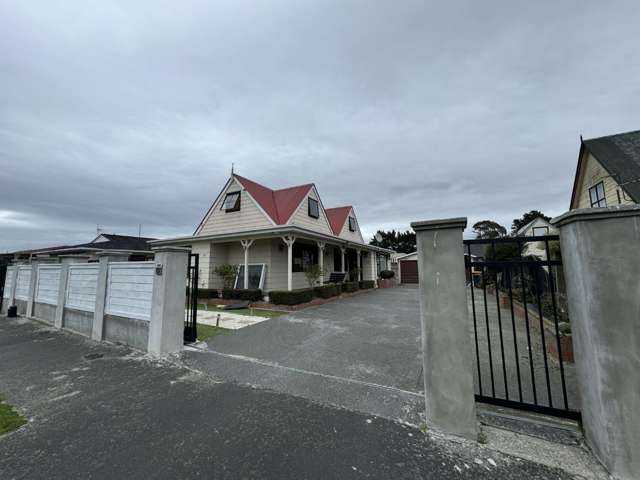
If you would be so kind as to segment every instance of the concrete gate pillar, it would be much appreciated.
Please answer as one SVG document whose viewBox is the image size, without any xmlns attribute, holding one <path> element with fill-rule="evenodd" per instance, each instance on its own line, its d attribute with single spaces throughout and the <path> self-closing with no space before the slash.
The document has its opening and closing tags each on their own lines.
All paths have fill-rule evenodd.
<svg viewBox="0 0 640 480">
<path fill-rule="evenodd" d="M 467 223 L 466 217 L 449 219 L 415 222 L 411 224 L 416 233 L 419 268 L 419 288 L 426 409 L 427 427 L 451 434 L 477 440 L 477 425 L 473 384 L 472 346 L 469 331 L 469 318 L 465 286 L 465 274 L 462 233 Z"/>
<path fill-rule="evenodd" d="M 638 478 L 640 468 L 640 205 L 606 208 L 582 209 L 567 212 L 551 221 L 559 229 L 578 384 L 581 401 L 582 420 L 588 445 L 615 478 L 626 479 Z"/>
<path fill-rule="evenodd" d="M 187 277 L 187 265 L 190 249 L 175 247 L 154 248 L 156 268 L 153 285 L 152 303 L 149 330 L 148 351 L 157 355 L 164 355 L 182 350 L 183 346 Z"/>
</svg>

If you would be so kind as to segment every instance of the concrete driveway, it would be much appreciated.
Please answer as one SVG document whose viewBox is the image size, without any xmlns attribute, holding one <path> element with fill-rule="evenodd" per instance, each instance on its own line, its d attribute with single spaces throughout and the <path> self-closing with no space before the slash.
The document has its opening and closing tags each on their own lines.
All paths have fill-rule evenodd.
<svg viewBox="0 0 640 480">
<path fill-rule="evenodd" d="M 418 423 L 423 410 L 420 329 L 417 287 L 404 286 L 390 289 L 380 289 L 289 315 L 273 318 L 259 324 L 212 338 L 204 348 L 185 352 L 184 359 L 193 365 L 225 380 L 267 388 L 386 417 Z"/>
</svg>

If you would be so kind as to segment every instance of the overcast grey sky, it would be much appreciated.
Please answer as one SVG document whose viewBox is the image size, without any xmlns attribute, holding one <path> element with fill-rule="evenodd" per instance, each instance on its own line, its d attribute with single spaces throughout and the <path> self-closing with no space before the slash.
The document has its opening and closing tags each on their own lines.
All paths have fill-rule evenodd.
<svg viewBox="0 0 640 480">
<path fill-rule="evenodd" d="M 508 227 L 512 219 L 533 208 L 555 216 L 568 208 L 581 133 L 587 138 L 640 128 L 640 9 L 637 2 L 527 2 L 336 1 L 59 1 L 0 1 L 0 251 L 89 241 L 99 223 L 108 232 L 136 235 L 141 222 L 144 235 L 164 237 L 191 233 L 227 178 L 233 161 L 238 173 L 274 188 L 314 181 L 326 207 L 353 203 L 365 235 L 369 236 L 378 228 L 407 228 L 411 221 L 454 216 L 497 219 Z"/>
</svg>

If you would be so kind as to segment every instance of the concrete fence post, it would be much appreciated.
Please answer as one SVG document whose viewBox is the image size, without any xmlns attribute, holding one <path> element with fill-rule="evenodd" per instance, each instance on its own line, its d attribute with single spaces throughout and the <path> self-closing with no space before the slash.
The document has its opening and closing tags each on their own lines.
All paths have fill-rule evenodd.
<svg viewBox="0 0 640 480">
<path fill-rule="evenodd" d="M 154 249 L 156 268 L 153 284 L 153 294 L 149 330 L 148 351 L 157 355 L 164 355 L 182 350 L 184 330 L 186 292 L 187 280 L 187 265 L 190 249 L 174 247 L 161 247 Z"/>
<path fill-rule="evenodd" d="M 96 289 L 96 294 L 91 337 L 94 340 L 99 341 L 103 340 L 104 330 L 104 317 L 106 297 L 107 291 L 108 269 L 110 257 L 108 255 L 100 255 L 99 260 L 99 268 Z"/>
<path fill-rule="evenodd" d="M 465 286 L 465 277 L 462 234 L 467 222 L 466 218 L 449 219 L 417 222 L 410 224 L 416 233 L 418 258 L 420 310 L 422 327 L 422 340 L 427 426 L 443 432 L 475 440 L 477 439 L 477 424 L 473 383 L 472 349 L 469 331 L 469 317 Z"/>
<path fill-rule="evenodd" d="M 39 261 L 35 260 L 31 262 L 31 270 L 30 283 L 27 303 L 26 310 L 26 317 L 29 318 L 33 317 L 36 292 L 38 280 L 38 273 Z"/>
<path fill-rule="evenodd" d="M 640 206 L 636 206 L 572 210 L 552 220 L 552 224 L 559 228 L 564 270 L 582 416 L 586 441 L 595 454 L 615 478 L 624 479 L 638 478 L 640 470 L 640 235 Z"/>
<path fill-rule="evenodd" d="M 8 306 L 15 306 L 15 295 L 17 286 L 18 268 L 19 265 L 15 264 L 13 266 L 13 274 L 12 281 L 10 287 L 10 291 L 8 301 L 9 301 Z"/>
<path fill-rule="evenodd" d="M 69 263 L 62 263 L 60 266 L 60 270 L 59 285 L 57 301 L 56 310 L 54 321 L 54 326 L 58 328 L 63 328 L 63 320 L 64 310 L 66 299 L 67 282 L 69 269 Z"/>
</svg>

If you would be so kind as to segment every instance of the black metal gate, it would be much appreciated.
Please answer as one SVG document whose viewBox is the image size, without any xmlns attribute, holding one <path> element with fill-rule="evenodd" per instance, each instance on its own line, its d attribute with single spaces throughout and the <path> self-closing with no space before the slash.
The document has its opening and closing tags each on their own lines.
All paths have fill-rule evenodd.
<svg viewBox="0 0 640 480">
<path fill-rule="evenodd" d="M 184 327 L 184 343 L 191 343 L 197 341 L 197 311 L 198 287 L 199 255 L 191 253 L 188 258 L 187 272 L 186 293 L 185 318 Z"/>
<path fill-rule="evenodd" d="M 475 384 L 477 401 L 579 420 L 574 368 L 568 361 L 572 355 L 569 318 L 567 312 L 558 235 L 530 237 L 504 237 L 493 239 L 464 240 L 469 304 L 472 315 L 476 371 Z"/>
</svg>

